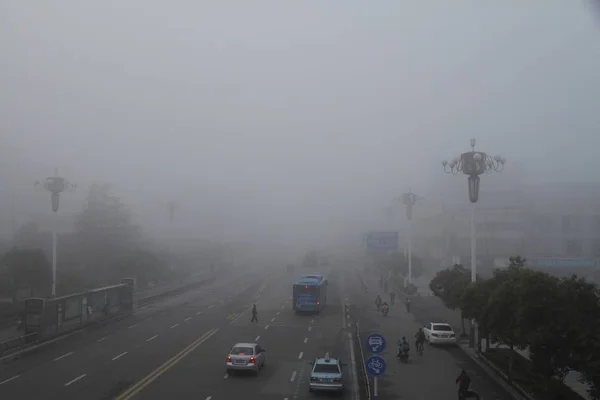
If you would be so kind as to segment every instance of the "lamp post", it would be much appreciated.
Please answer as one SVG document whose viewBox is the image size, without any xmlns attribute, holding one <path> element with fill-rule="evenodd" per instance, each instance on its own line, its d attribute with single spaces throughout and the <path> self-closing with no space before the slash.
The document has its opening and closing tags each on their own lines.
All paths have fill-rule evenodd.
<svg viewBox="0 0 600 400">
<path fill-rule="evenodd" d="M 413 193 L 409 189 L 409 192 L 403 194 L 401 199 L 399 199 L 406 208 L 406 212 L 408 236 L 408 283 L 412 285 L 412 224 L 413 208 L 420 197 Z M 406 288 L 406 282 L 405 285 Z"/>
<path fill-rule="evenodd" d="M 172 257 L 172 245 L 174 234 L 174 223 L 175 213 L 179 208 L 179 204 L 174 201 L 170 201 L 166 203 L 166 207 L 169 215 L 170 227 L 170 231 L 168 241 L 169 257 Z M 173 270 L 173 266 L 172 261 L 168 264 L 171 271 Z"/>
<path fill-rule="evenodd" d="M 70 182 L 58 175 L 58 169 L 55 167 L 54 176 L 48 177 L 41 181 L 37 181 L 33 184 L 36 188 L 42 184 L 44 189 L 50 192 L 51 196 L 51 203 L 52 211 L 56 214 L 59 208 L 59 202 L 60 194 L 66 191 L 73 191 L 76 189 L 77 185 Z M 52 297 L 56 297 L 56 273 L 57 269 L 56 256 L 57 240 L 56 223 L 56 219 L 55 217 L 52 223 Z"/>
<path fill-rule="evenodd" d="M 499 156 L 492 157 L 484 152 L 475 150 L 476 139 L 470 139 L 471 151 L 463 153 L 451 161 L 442 161 L 442 165 L 446 173 L 457 174 L 462 173 L 468 176 L 468 192 L 471 205 L 470 237 L 471 241 L 471 282 L 476 282 L 476 242 L 475 219 L 475 207 L 479 197 L 480 175 L 493 172 L 499 172 L 503 170 L 506 161 L 503 157 Z M 475 321 L 471 320 L 470 346 L 474 348 L 475 336 Z"/>
</svg>

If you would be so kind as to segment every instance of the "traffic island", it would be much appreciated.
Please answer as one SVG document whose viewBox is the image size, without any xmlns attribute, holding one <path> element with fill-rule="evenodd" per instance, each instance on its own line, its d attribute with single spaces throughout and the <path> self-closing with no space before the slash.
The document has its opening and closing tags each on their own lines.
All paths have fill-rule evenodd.
<svg viewBox="0 0 600 400">
<path fill-rule="evenodd" d="M 507 348 L 489 348 L 485 353 L 481 354 L 479 358 L 496 372 L 503 379 L 527 398 L 539 400 L 551 400 L 555 399 L 568 400 L 586 400 L 564 383 L 556 379 L 548 380 L 534 373 L 532 362 L 514 350 Z"/>
</svg>

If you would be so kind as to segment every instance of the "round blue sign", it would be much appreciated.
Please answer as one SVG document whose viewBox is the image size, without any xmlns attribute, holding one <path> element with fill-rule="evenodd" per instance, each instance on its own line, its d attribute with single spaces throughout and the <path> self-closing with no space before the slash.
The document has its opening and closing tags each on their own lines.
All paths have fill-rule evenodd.
<svg viewBox="0 0 600 400">
<path fill-rule="evenodd" d="M 367 337 L 366 342 L 366 347 L 370 353 L 377 354 L 382 352 L 386 347 L 386 341 L 384 337 L 380 334 L 376 333 L 377 334 L 372 334 Z"/>
<path fill-rule="evenodd" d="M 366 367 L 369 374 L 373 376 L 380 376 L 385 372 L 386 366 L 385 360 L 381 356 L 373 355 L 366 360 Z"/>
</svg>

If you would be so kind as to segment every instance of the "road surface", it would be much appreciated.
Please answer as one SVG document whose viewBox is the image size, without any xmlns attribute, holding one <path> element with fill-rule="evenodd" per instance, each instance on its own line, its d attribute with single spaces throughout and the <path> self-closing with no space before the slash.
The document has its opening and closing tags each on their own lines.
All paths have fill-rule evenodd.
<svg viewBox="0 0 600 400">
<path fill-rule="evenodd" d="M 308 361 L 327 352 L 341 357 L 349 365 L 347 334 L 343 328 L 343 289 L 335 272 L 330 280 L 327 308 L 318 316 L 296 316 L 291 307 L 292 284 L 303 271 L 293 273 L 264 271 L 228 279 L 138 310 L 135 316 L 60 342 L 47 349 L 4 366 L 0 373 L 0 398 L 101 400 L 106 399 L 175 399 L 214 400 L 238 398 L 268 400 L 301 399 L 314 397 L 308 391 Z M 244 375 L 226 376 L 225 371 L 225 358 L 229 349 L 235 342 L 257 340 L 266 350 L 266 365 L 258 376 Z M 250 308 L 253 303 L 258 305 L 259 323 L 250 323 Z M 351 399 L 351 390 L 343 397 Z"/>
</svg>

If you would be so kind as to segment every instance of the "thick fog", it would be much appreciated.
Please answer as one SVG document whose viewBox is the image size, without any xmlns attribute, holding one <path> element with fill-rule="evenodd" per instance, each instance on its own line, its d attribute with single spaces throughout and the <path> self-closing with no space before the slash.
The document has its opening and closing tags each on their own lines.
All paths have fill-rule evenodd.
<svg viewBox="0 0 600 400">
<path fill-rule="evenodd" d="M 159 235 L 169 226 L 165 203 L 173 199 L 181 204 L 174 217 L 178 233 L 220 241 L 259 241 L 277 248 L 278 243 L 296 243 L 300 248 L 342 238 L 355 238 L 393 197 L 410 188 L 425 193 L 447 179 L 439 163 L 469 149 L 469 138 L 477 138 L 478 148 L 510 160 L 502 179 L 514 181 L 595 180 L 600 133 L 600 37 L 597 20 L 586 2 L 557 0 L 488 2 L 318 1 L 103 1 L 99 2 L 3 0 L 0 4 L 0 49 L 1 221 L 23 221 L 33 212 L 50 212 L 49 195 L 33 189 L 33 181 L 51 175 L 56 166 L 62 176 L 81 185 L 76 194 L 63 194 L 60 213 L 73 214 L 81 208 L 87 186 L 96 181 L 108 181 L 133 209 L 146 232 Z"/>
</svg>

